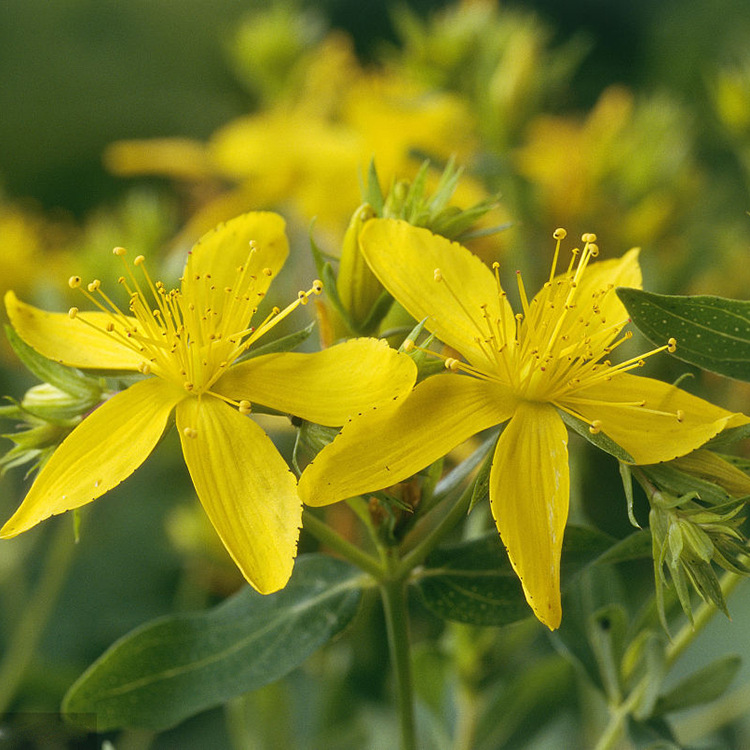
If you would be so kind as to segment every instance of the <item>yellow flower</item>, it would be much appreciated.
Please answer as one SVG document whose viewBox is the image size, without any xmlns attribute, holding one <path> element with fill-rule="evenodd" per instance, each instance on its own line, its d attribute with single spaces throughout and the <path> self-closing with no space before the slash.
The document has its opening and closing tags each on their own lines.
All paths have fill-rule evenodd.
<svg viewBox="0 0 750 750">
<path fill-rule="evenodd" d="M 609 354 L 628 334 L 620 335 L 628 316 L 613 289 L 619 285 L 640 286 L 640 272 L 635 249 L 618 259 L 589 265 L 598 252 L 593 235 L 583 235 L 583 250 L 576 250 L 566 272 L 556 275 L 563 230 L 555 232 L 558 242 L 550 278 L 530 302 L 518 277 L 523 312 L 515 315 L 495 273 L 461 246 L 400 221 L 372 219 L 362 231 L 361 248 L 377 277 L 407 311 L 465 358 L 444 357 L 447 372 L 424 380 L 405 398 L 353 419 L 303 473 L 299 486 L 301 498 L 310 505 L 322 505 L 396 483 L 425 467 L 477 432 L 508 421 L 498 441 L 489 478 L 492 515 L 531 608 L 542 622 L 553 630 L 561 623 L 560 555 L 569 502 L 567 434 L 560 410 L 588 423 L 591 433 L 603 433 L 624 449 L 636 463 L 659 463 L 687 453 L 726 428 L 750 421 L 664 383 L 627 373 L 643 362 L 641 357 L 612 366 Z"/>
<path fill-rule="evenodd" d="M 9 319 L 20 336 L 39 353 L 68 365 L 99 370 L 138 371 L 147 377 L 107 400 L 77 426 L 42 469 L 21 506 L 0 531 L 0 538 L 14 537 L 48 517 L 84 505 L 116 486 L 139 466 L 155 447 L 174 412 L 185 460 L 202 505 L 226 547 L 247 580 L 263 594 L 283 588 L 291 573 L 301 521 L 301 506 L 294 477 L 264 431 L 247 415 L 253 402 L 332 427 L 371 403 L 396 397 L 412 388 L 416 369 L 409 358 L 372 339 L 357 339 L 315 354 L 271 353 L 237 361 L 261 336 L 312 294 L 320 292 L 320 281 L 281 312 L 278 307 L 254 329 L 248 323 L 289 253 L 283 218 L 261 212 L 242 215 L 204 236 L 189 254 L 180 289 L 168 291 L 161 282 L 152 283 L 141 255 L 127 265 L 123 248 L 115 248 L 126 268 L 120 280 L 129 295 L 129 315 L 121 312 L 95 281 L 82 288 L 78 277 L 70 280 L 100 309 L 95 312 L 46 313 L 19 301 L 11 291 L 5 296 Z"/>
</svg>

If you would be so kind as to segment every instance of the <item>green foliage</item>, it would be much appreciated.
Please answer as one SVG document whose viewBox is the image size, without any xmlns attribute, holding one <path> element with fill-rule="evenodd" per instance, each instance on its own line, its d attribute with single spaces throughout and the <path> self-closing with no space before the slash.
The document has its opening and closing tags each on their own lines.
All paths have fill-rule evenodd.
<svg viewBox="0 0 750 750">
<path fill-rule="evenodd" d="M 750 301 L 741 301 L 703 295 L 693 296 L 660 295 L 635 289 L 622 288 L 617 290 L 619 296 L 639 330 L 657 345 L 664 345 L 671 336 L 678 340 L 675 356 L 684 361 L 710 371 L 741 380 L 750 381 Z"/>
<path fill-rule="evenodd" d="M 274 681 L 291 671 L 350 622 L 358 608 L 361 584 L 356 570 L 346 563 L 323 556 L 307 555 L 299 559 L 292 579 L 285 589 L 273 595 L 263 596 L 246 587 L 215 609 L 205 612 L 164 617 L 140 627 L 117 642 L 90 667 L 70 689 L 63 703 L 64 713 L 78 716 L 95 715 L 98 731 L 126 727 L 140 727 L 158 730 L 172 726 L 195 714 Z"/>
<path fill-rule="evenodd" d="M 735 655 L 729 655 L 715 660 L 705 667 L 698 670 L 681 680 L 668 691 L 661 695 L 656 703 L 653 712 L 653 716 L 661 716 L 674 711 L 679 711 L 708 703 L 722 696 L 732 683 L 741 665 L 741 659 Z"/>
<path fill-rule="evenodd" d="M 435 614 L 444 619 L 475 625 L 486 625 L 500 626 L 528 618 L 531 614 L 518 579 L 496 532 L 492 531 L 476 539 L 437 549 L 430 556 L 416 578 L 416 587 L 427 607 Z M 564 537 L 562 566 L 564 587 L 583 567 L 596 561 L 618 545 L 612 538 L 593 529 L 569 526 Z M 610 560 L 624 559 L 611 552 Z"/>
</svg>

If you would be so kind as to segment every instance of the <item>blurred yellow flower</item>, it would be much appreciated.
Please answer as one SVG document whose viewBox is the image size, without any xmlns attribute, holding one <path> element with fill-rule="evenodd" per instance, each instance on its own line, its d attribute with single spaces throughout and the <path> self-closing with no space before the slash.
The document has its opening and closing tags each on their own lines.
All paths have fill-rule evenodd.
<svg viewBox="0 0 750 750">
<path fill-rule="evenodd" d="M 750 422 L 744 415 L 731 413 L 658 380 L 627 374 L 643 363 L 643 355 L 612 366 L 610 353 L 629 336 L 621 334 L 629 316 L 613 290 L 617 285 L 640 286 L 641 276 L 635 249 L 619 259 L 590 264 L 598 252 L 594 235 L 583 235 L 583 250 L 576 249 L 565 272 L 557 274 L 563 229 L 554 233 L 558 241 L 549 279 L 530 302 L 519 275 L 518 283 L 523 312 L 514 314 L 496 274 L 462 246 L 400 221 L 374 219 L 364 225 L 360 243 L 363 254 L 382 284 L 407 311 L 464 358 L 443 357 L 448 373 L 426 378 L 406 397 L 353 419 L 304 471 L 299 486 L 302 499 L 310 505 L 322 505 L 395 484 L 427 466 L 476 433 L 508 421 L 496 445 L 489 483 L 492 515 L 530 605 L 539 620 L 554 630 L 561 621 L 560 556 L 569 503 L 569 476 L 566 428 L 559 411 L 588 424 L 591 434 L 603 434 L 623 448 L 635 463 L 656 463 L 686 454 L 727 427 Z M 675 346 L 673 341 L 651 354 Z"/>
<path fill-rule="evenodd" d="M 25 342 L 46 357 L 79 368 L 139 372 L 146 377 L 115 395 L 82 420 L 45 464 L 20 507 L 0 531 L 2 539 L 17 535 L 48 517 L 89 503 L 126 479 L 152 452 L 174 412 L 184 457 L 200 501 L 225 546 L 246 579 L 263 594 L 283 588 L 291 573 L 301 521 L 301 506 L 293 475 L 267 435 L 248 415 L 252 402 L 333 427 L 372 403 L 396 397 L 410 389 L 416 376 L 413 362 L 374 339 L 357 339 L 315 354 L 276 352 L 239 360 L 271 328 L 321 288 L 319 281 L 284 310 L 275 309 L 255 328 L 249 322 L 289 253 L 283 218 L 275 214 L 257 212 L 240 216 L 203 237 L 189 254 L 180 288 L 168 291 L 161 282 L 153 282 L 140 255 L 127 265 L 124 248 L 114 249 L 126 267 L 120 280 L 129 297 L 129 314 L 122 312 L 95 280 L 82 288 L 79 276 L 70 280 L 99 309 L 95 312 L 48 313 L 21 302 L 11 291 L 5 297 L 10 322 Z"/>
<path fill-rule="evenodd" d="M 443 162 L 453 155 L 465 162 L 475 149 L 474 122 L 465 104 L 455 95 L 427 89 L 406 79 L 397 70 L 364 70 L 357 61 L 347 36 L 332 33 L 304 62 L 298 85 L 266 109 L 230 122 L 215 132 L 207 144 L 181 139 L 159 139 L 151 141 L 125 141 L 113 144 L 104 157 L 111 170 L 123 175 L 160 174 L 183 180 L 212 181 L 217 192 L 192 219 L 186 231 L 188 235 L 205 231 L 207 225 L 249 206 L 283 207 L 287 213 L 297 211 L 305 225 L 315 216 L 323 227 L 342 235 L 352 211 L 361 201 L 358 173 L 364 175 L 373 157 L 384 185 L 396 178 L 412 178 L 426 155 Z M 229 193 L 220 188 L 222 180 L 233 185 Z"/>
<path fill-rule="evenodd" d="M 614 85 L 604 91 L 593 109 L 582 119 L 546 115 L 537 117 L 528 126 L 525 144 L 514 152 L 514 161 L 519 173 L 531 183 L 536 197 L 535 211 L 542 225 L 572 223 L 585 226 L 594 222 L 609 227 L 608 243 L 627 247 L 639 243 L 655 247 L 664 262 L 674 262 L 674 239 L 666 241 L 670 231 L 695 205 L 701 178 L 691 155 L 692 139 L 686 114 L 672 101 L 662 96 L 636 102 L 628 90 Z"/>
</svg>

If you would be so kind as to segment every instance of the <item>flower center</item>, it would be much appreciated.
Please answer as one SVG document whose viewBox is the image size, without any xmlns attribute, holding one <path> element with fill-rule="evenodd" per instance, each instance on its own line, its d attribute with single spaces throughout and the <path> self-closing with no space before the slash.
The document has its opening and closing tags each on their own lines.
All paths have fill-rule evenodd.
<svg viewBox="0 0 750 750">
<path fill-rule="evenodd" d="M 122 259 L 126 274 L 117 279 L 128 294 L 128 315 L 102 290 L 100 280 L 94 280 L 84 287 L 76 275 L 69 280 L 70 287 L 79 289 L 109 320 L 103 327 L 78 315 L 78 308 L 70 308 L 69 316 L 92 326 L 138 354 L 143 359 L 138 369 L 145 375 L 152 374 L 168 380 L 189 393 L 197 395 L 207 392 L 224 371 L 254 343 L 300 304 L 306 304 L 311 294 L 320 294 L 323 284 L 316 280 L 309 291 L 301 291 L 294 302 L 282 310 L 275 307 L 258 327 L 249 326 L 269 283 L 268 278 L 260 280 L 249 272 L 251 258 L 258 251 L 251 242 L 247 259 L 236 271 L 234 282 L 223 288 L 217 288 L 209 273 L 194 274 L 188 261 L 180 289 L 167 289 L 161 281 L 153 282 L 141 254 L 129 265 L 124 248 L 115 248 L 113 253 Z M 265 277 L 272 277 L 272 270 L 266 267 L 262 272 Z M 134 269 L 140 272 L 140 281 Z"/>
<path fill-rule="evenodd" d="M 466 363 L 455 358 L 443 356 L 446 368 L 454 372 L 462 371 L 483 379 L 499 382 L 512 389 L 519 399 L 552 404 L 582 419 L 573 406 L 577 392 L 609 380 L 615 375 L 642 366 L 646 358 L 664 350 L 674 351 L 677 343 L 673 338 L 665 345 L 616 365 L 609 361 L 610 354 L 633 334 L 622 329 L 630 322 L 627 318 L 607 320 L 607 312 L 616 314 L 623 308 L 610 302 L 615 285 L 602 274 L 587 273 L 590 263 L 599 253 L 595 234 L 582 235 L 582 248 L 574 248 L 567 270 L 558 274 L 561 241 L 567 236 L 564 229 L 554 231 L 556 246 L 549 278 L 530 302 L 520 272 L 516 275 L 522 311 L 514 315 L 499 281 L 499 263 L 493 264 L 500 306 L 481 305 L 481 318 L 466 307 L 451 289 L 450 282 L 439 268 L 434 271 L 434 281 L 444 284 L 466 314 L 477 332 L 475 341 L 484 355 L 484 363 Z M 598 432 L 601 426 L 596 421 L 588 422 L 593 432 Z M 627 405 L 643 409 L 645 402 L 639 402 Z M 679 419 L 681 415 L 669 413 Z"/>
</svg>

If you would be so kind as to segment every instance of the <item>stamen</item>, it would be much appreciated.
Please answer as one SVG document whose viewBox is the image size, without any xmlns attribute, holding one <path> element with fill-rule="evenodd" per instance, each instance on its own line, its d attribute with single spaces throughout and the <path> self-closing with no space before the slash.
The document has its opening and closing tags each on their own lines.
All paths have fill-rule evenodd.
<svg viewBox="0 0 750 750">
<path fill-rule="evenodd" d="M 196 439 L 198 434 L 197 430 L 191 427 L 185 427 L 183 430 L 183 435 L 190 439 Z"/>
<path fill-rule="evenodd" d="M 460 365 L 460 361 L 455 358 L 447 357 L 444 362 L 445 367 L 452 372 L 458 372 Z"/>
<path fill-rule="evenodd" d="M 549 279 L 550 283 L 554 280 L 562 240 L 568 235 L 564 228 L 557 228 L 553 233 L 553 237 L 556 241 L 556 245 Z"/>
<path fill-rule="evenodd" d="M 519 291 L 524 316 L 528 316 L 529 312 L 529 305 L 527 296 L 525 288 L 520 270 L 516 272 L 517 284 Z"/>
</svg>

